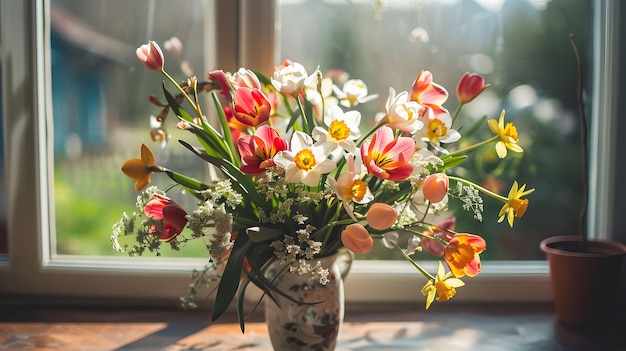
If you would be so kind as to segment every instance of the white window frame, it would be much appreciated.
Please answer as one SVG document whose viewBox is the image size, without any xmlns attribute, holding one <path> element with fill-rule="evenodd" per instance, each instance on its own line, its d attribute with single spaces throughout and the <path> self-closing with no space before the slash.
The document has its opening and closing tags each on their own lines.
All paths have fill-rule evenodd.
<svg viewBox="0 0 626 351">
<path fill-rule="evenodd" d="M 50 158 L 46 140 L 51 129 L 50 88 L 48 26 L 47 19 L 48 1 L 43 0 L 1 1 L 2 62 L 4 123 L 5 135 L 9 255 L 0 256 L 0 294 L 39 297 L 82 297 L 88 299 L 132 299 L 137 302 L 158 299 L 177 299 L 189 283 L 189 269 L 202 266 L 204 262 L 197 259 L 133 258 L 116 258 L 61 256 L 52 254 L 49 230 L 54 227 L 54 209 L 48 206 L 52 197 Z M 592 131 L 590 136 L 591 156 L 589 229 L 593 233 L 612 233 L 613 198 L 611 192 L 615 179 L 615 161 L 617 89 L 618 46 L 619 0 L 602 0 L 594 2 L 594 51 Z M 219 37 L 217 63 L 228 70 L 241 66 L 269 71 L 273 67 L 274 53 L 262 48 L 274 47 L 274 0 L 242 0 L 238 2 L 214 0 L 216 11 L 227 11 L 217 16 L 212 11 L 212 21 L 222 27 L 231 26 L 226 32 L 241 39 Z M 483 272 L 467 284 L 455 299 L 468 302 L 485 301 L 551 301 L 551 295 L 546 261 L 490 261 L 483 264 Z M 419 291 L 424 282 L 418 273 L 404 261 L 356 261 L 345 284 L 348 302 L 418 302 L 423 299 Z M 242 25 L 236 26 L 232 18 L 240 18 Z"/>
</svg>

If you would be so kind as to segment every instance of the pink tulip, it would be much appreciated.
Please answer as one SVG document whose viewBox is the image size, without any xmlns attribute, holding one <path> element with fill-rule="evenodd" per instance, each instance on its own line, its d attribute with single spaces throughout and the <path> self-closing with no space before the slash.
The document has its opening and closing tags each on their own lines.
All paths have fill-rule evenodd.
<svg viewBox="0 0 626 351">
<path fill-rule="evenodd" d="M 256 74 L 252 70 L 241 68 L 233 75 L 231 80 L 234 81 L 235 86 L 240 87 L 246 87 L 254 89 L 262 89 L 263 87 L 258 78 Z"/>
<path fill-rule="evenodd" d="M 449 185 L 449 179 L 445 173 L 437 173 L 428 176 L 425 180 L 422 186 L 422 190 L 425 198 L 430 202 L 434 204 L 439 202 L 443 200 L 448 191 Z"/>
<path fill-rule="evenodd" d="M 241 87 L 236 90 L 233 101 L 234 113 L 234 117 L 240 122 L 251 127 L 255 127 L 269 119 L 271 110 L 271 104 L 265 95 L 258 89 L 253 89 L 246 87 Z"/>
<path fill-rule="evenodd" d="M 136 54 L 141 63 L 147 68 L 154 71 L 163 71 L 164 61 L 164 57 L 162 52 L 158 44 L 154 41 L 149 41 L 149 43 L 141 46 L 136 50 Z"/>
<path fill-rule="evenodd" d="M 209 72 L 208 77 L 208 81 L 218 85 L 219 86 L 221 95 L 224 96 L 229 103 L 232 99 L 231 95 L 232 87 L 228 78 L 224 71 L 220 70 L 214 70 Z"/>
<path fill-rule="evenodd" d="M 242 172 L 249 174 L 257 174 L 265 171 L 265 169 L 276 165 L 272 159 L 276 153 L 287 149 L 287 145 L 286 141 L 279 137 L 278 132 L 269 126 L 265 125 L 258 128 L 253 135 L 243 135 L 238 142 L 238 148 L 244 164 L 240 168 Z"/>
<path fill-rule="evenodd" d="M 485 83 L 485 81 L 483 77 L 475 73 L 466 72 L 459 81 L 456 88 L 457 95 L 458 99 L 461 104 L 469 103 L 482 93 L 486 89 L 491 85 Z"/>
<path fill-rule="evenodd" d="M 409 137 L 400 137 L 396 139 L 391 128 L 384 126 L 375 132 L 371 140 L 364 142 L 361 147 L 361 153 L 363 162 L 369 174 L 384 179 L 394 181 L 403 180 L 409 177 L 413 171 L 413 167 L 409 161 L 415 150 L 415 143 L 413 139 Z"/>
<path fill-rule="evenodd" d="M 435 116 L 443 113 L 447 113 L 447 110 L 442 106 L 448 98 L 448 91 L 442 86 L 433 82 L 433 76 L 431 72 L 427 71 L 421 71 L 414 81 L 410 95 L 410 100 L 418 102 L 420 105 L 433 110 Z"/>
<path fill-rule="evenodd" d="M 437 236 L 446 243 L 450 241 L 455 234 L 454 232 L 455 228 L 455 217 L 449 217 L 439 224 L 435 226 L 432 226 L 430 230 L 427 230 L 423 233 L 428 236 L 433 237 Z M 424 249 L 425 249 L 434 255 L 439 257 L 443 256 L 446 246 L 447 245 L 437 240 L 424 237 L 422 241 L 422 245 Z"/>
<path fill-rule="evenodd" d="M 363 254 L 368 252 L 372 250 L 373 244 L 373 240 L 366 228 L 360 224 L 356 223 L 348 225 L 341 233 L 341 238 L 342 242 L 346 248 L 356 254 Z"/>
<path fill-rule="evenodd" d="M 396 222 L 398 215 L 397 211 L 391 206 L 387 204 L 383 203 L 375 203 L 371 205 L 371 206 L 366 215 L 366 219 L 369 226 L 375 229 L 380 230 L 384 230 L 389 228 Z"/>
<path fill-rule="evenodd" d="M 155 193 L 152 200 L 148 201 L 144 207 L 144 212 L 147 216 L 163 222 L 163 232 L 154 224 L 150 230 L 150 233 L 159 237 L 159 239 L 169 242 L 182 232 L 187 223 L 187 213 L 176 203 L 167 197 Z"/>
</svg>

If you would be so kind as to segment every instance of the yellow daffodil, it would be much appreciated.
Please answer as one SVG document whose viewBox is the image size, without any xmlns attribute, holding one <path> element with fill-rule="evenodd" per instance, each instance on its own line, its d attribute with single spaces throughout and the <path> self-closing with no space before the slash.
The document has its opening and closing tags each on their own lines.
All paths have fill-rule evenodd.
<svg viewBox="0 0 626 351">
<path fill-rule="evenodd" d="M 498 222 L 502 222 L 506 216 L 510 226 L 513 227 L 514 217 L 521 218 L 524 214 L 527 208 L 529 201 L 528 199 L 521 199 L 521 197 L 531 194 L 536 189 L 525 190 L 526 184 L 525 184 L 518 188 L 518 184 L 515 180 L 508 194 L 508 199 L 504 206 L 501 209 L 499 213 L 499 218 Z"/>
<path fill-rule="evenodd" d="M 146 187 L 150 182 L 150 177 L 153 172 L 158 171 L 162 171 L 162 168 L 154 165 L 155 159 L 150 149 L 145 144 L 141 144 L 140 158 L 129 159 L 123 164 L 121 170 L 127 176 L 136 181 L 134 190 L 139 191 Z"/>
<path fill-rule="evenodd" d="M 446 273 L 442 264 L 439 260 L 437 274 L 435 278 L 428 281 L 422 290 L 422 294 L 426 297 L 426 308 L 428 310 L 437 295 L 437 302 L 444 302 L 449 300 L 456 295 L 456 288 L 466 285 L 459 278 L 454 278 L 451 272 Z"/>
<path fill-rule="evenodd" d="M 500 136 L 501 140 L 496 143 L 496 151 L 499 157 L 502 158 L 506 157 L 507 153 L 507 149 L 518 153 L 522 153 L 523 151 L 522 147 L 518 145 L 519 140 L 517 130 L 511 121 L 505 125 L 504 120 L 505 111 L 503 109 L 498 120 L 492 119 L 488 121 L 488 125 L 492 132 Z"/>
</svg>

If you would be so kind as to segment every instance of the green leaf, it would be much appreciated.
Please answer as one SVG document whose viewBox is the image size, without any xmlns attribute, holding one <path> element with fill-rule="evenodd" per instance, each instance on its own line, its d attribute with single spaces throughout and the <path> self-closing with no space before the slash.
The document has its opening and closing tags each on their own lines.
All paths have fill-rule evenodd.
<svg viewBox="0 0 626 351">
<path fill-rule="evenodd" d="M 240 289 L 240 293 L 238 294 L 237 303 L 237 314 L 238 320 L 240 327 L 241 332 L 245 334 L 245 322 L 244 313 L 245 295 L 245 291 L 250 282 L 250 280 L 248 279 L 244 279 L 241 283 L 239 289 Z"/>
<path fill-rule="evenodd" d="M 225 159 L 212 156 L 202 152 L 195 147 L 179 139 L 179 142 L 202 159 L 218 167 L 232 182 L 232 186 L 236 190 L 251 203 L 258 207 L 263 208 L 266 212 L 270 211 L 268 202 L 255 190 L 255 185 L 249 176 L 241 172 L 241 170 Z"/>
<path fill-rule="evenodd" d="M 250 227 L 246 229 L 246 233 L 251 241 L 256 243 L 261 242 L 280 236 L 285 233 L 281 230 L 271 228 L 263 227 L 255 226 L 257 227 Z"/>
<path fill-rule="evenodd" d="M 253 71 L 263 86 L 272 86 L 270 78 L 262 72 L 261 71 L 253 70 Z"/>
<path fill-rule="evenodd" d="M 251 243 L 246 235 L 238 235 L 235 241 L 230 255 L 219 283 L 212 315 L 212 321 L 216 321 L 227 309 L 232 301 L 238 289 L 241 278 L 243 263 L 249 249 Z"/>
<path fill-rule="evenodd" d="M 445 155 L 440 157 L 443 162 L 444 162 L 444 166 L 442 167 L 442 171 L 450 168 L 455 167 L 465 162 L 468 158 L 466 155 L 455 156 L 451 156 Z"/>
<path fill-rule="evenodd" d="M 170 106 L 176 115 L 185 120 L 189 122 L 193 122 L 193 119 L 189 113 L 184 110 L 176 100 L 167 90 L 165 84 L 165 82 L 163 82 L 163 90 L 167 101 Z"/>
<path fill-rule="evenodd" d="M 176 172 L 169 170 L 164 171 L 172 180 L 185 187 L 190 189 L 199 191 L 208 189 L 208 186 L 200 181 L 195 179 Z"/>
</svg>

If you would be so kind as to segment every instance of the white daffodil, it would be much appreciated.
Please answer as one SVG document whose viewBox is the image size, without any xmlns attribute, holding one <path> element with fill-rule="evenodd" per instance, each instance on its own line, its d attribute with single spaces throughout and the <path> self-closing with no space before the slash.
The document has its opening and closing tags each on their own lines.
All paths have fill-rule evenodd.
<svg viewBox="0 0 626 351">
<path fill-rule="evenodd" d="M 310 75 L 308 75 L 306 69 L 300 64 L 296 62 L 285 62 L 282 67 L 275 71 L 271 80 L 272 85 L 279 91 L 286 94 L 296 95 L 307 86 L 311 86 L 317 83 L 314 83 L 317 78 L 319 68 Z"/>
<path fill-rule="evenodd" d="M 340 89 L 336 86 L 333 86 L 333 90 L 335 94 L 339 100 L 341 105 L 345 107 L 353 107 L 361 103 L 365 103 L 371 101 L 379 96 L 376 94 L 368 95 L 368 90 L 367 86 L 363 80 L 357 79 L 348 79 L 344 84 L 342 89 Z"/>
<path fill-rule="evenodd" d="M 322 174 L 326 174 L 332 171 L 336 168 L 336 164 L 328 158 L 332 145 L 325 143 L 318 145 L 313 145 L 313 139 L 308 135 L 297 130 L 292 137 L 291 141 L 290 150 L 277 153 L 274 158 L 274 162 L 281 167 L 285 169 L 285 181 L 292 183 L 302 183 L 308 186 L 315 186 L 319 185 L 319 181 Z"/>
<path fill-rule="evenodd" d="M 359 128 L 361 117 L 360 111 L 348 111 L 344 113 L 340 107 L 335 105 L 328 108 L 328 112 L 324 117 L 324 124 L 329 127 L 327 131 L 322 127 L 315 127 L 312 133 L 312 137 L 317 141 L 316 145 L 326 143 L 330 144 L 333 150 L 340 147 L 352 154 L 356 154 L 356 146 L 355 142 L 361 135 Z"/>
<path fill-rule="evenodd" d="M 448 154 L 447 150 L 441 146 L 441 143 L 452 143 L 458 141 L 461 137 L 459 132 L 451 128 L 452 124 L 452 117 L 447 113 L 442 113 L 435 115 L 432 109 L 426 109 L 426 113 L 420 119 L 423 121 L 424 127 L 415 134 L 415 139 L 420 139 L 430 144 L 435 149 L 444 154 Z"/>
<path fill-rule="evenodd" d="M 362 175 L 360 168 L 361 162 L 360 157 L 353 155 L 347 155 L 348 171 L 343 173 L 335 180 L 335 178 L 329 175 L 327 179 L 328 184 L 337 198 L 341 201 L 343 206 L 346 211 L 355 222 L 357 222 L 351 202 L 362 204 L 368 203 L 374 199 L 373 195 L 365 182 L 361 180 Z M 355 163 L 355 158 L 357 159 Z"/>
<path fill-rule="evenodd" d="M 396 96 L 395 89 L 391 88 L 389 90 L 389 96 L 386 105 L 386 114 L 377 116 L 379 123 L 384 123 L 392 127 L 407 133 L 413 134 L 422 128 L 424 124 L 418 117 L 422 107 L 418 102 L 408 100 L 409 96 L 405 90 Z"/>
</svg>

